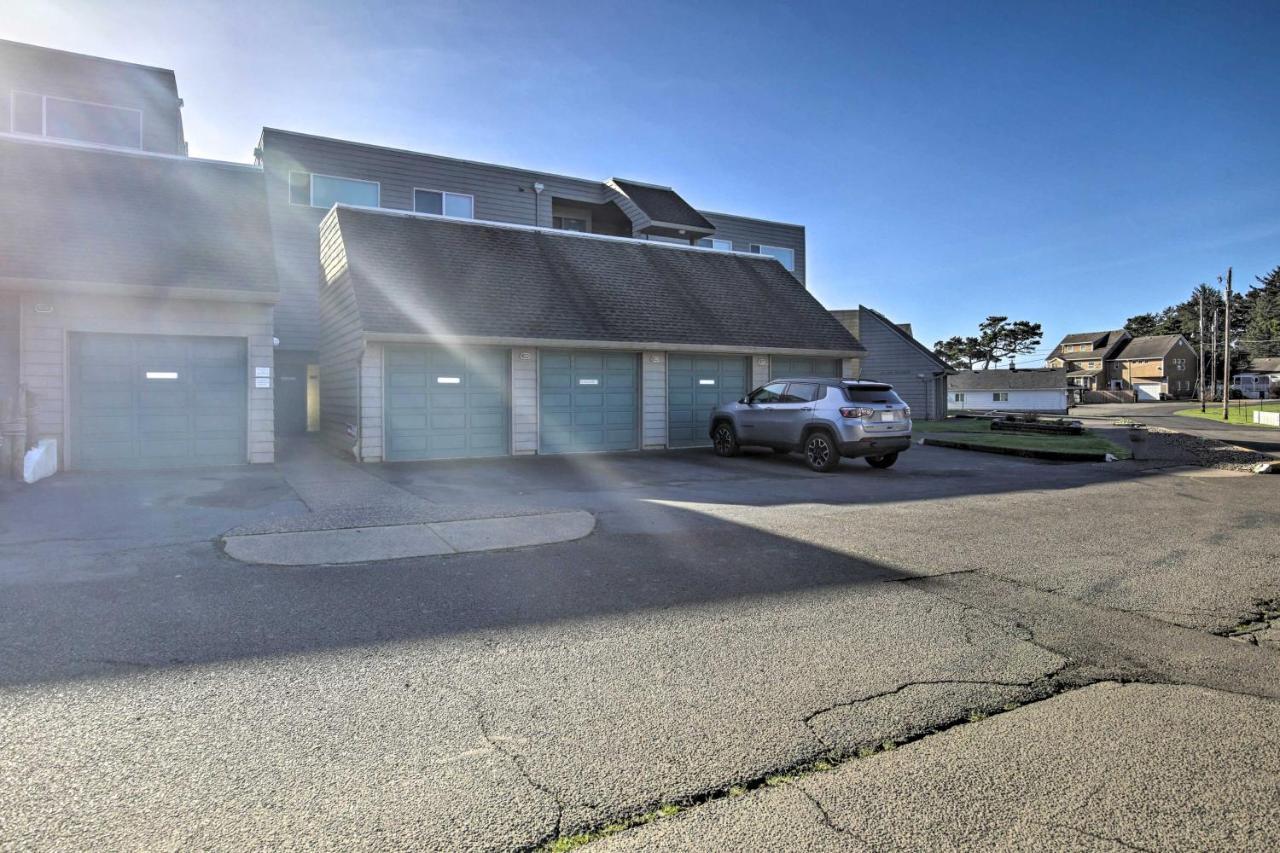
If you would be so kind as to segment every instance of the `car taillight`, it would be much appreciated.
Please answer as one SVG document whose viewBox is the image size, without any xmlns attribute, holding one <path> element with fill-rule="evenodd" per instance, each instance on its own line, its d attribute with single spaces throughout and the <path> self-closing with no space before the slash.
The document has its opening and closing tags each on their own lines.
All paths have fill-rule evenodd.
<svg viewBox="0 0 1280 853">
<path fill-rule="evenodd" d="M 905 419 L 910 419 L 911 415 L 911 410 L 909 406 L 903 408 L 903 415 Z"/>
<path fill-rule="evenodd" d="M 870 418 L 874 416 L 876 410 L 863 407 L 842 407 L 840 410 L 841 415 L 846 418 Z"/>
</svg>

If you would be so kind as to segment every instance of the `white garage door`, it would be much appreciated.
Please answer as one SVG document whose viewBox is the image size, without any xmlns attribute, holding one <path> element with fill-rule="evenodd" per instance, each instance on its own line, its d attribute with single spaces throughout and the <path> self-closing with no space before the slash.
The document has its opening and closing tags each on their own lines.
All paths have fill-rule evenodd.
<svg viewBox="0 0 1280 853">
<path fill-rule="evenodd" d="M 1162 387 L 1162 385 L 1154 383 L 1135 383 L 1135 389 L 1138 400 L 1145 401 L 1159 401 Z"/>
</svg>

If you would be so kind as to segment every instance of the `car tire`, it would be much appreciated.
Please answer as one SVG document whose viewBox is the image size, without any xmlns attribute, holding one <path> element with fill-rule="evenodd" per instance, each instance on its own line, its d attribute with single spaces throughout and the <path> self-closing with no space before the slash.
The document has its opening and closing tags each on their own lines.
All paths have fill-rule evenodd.
<svg viewBox="0 0 1280 853">
<path fill-rule="evenodd" d="M 896 462 L 899 456 L 898 452 L 891 453 L 879 456 L 871 456 L 865 457 L 865 461 L 872 467 L 878 469 L 886 469 L 892 467 Z"/>
<path fill-rule="evenodd" d="M 838 465 L 840 460 L 840 454 L 832 435 L 824 430 L 815 430 L 805 439 L 804 448 L 805 461 L 813 471 L 824 473 L 832 472 Z"/>
<path fill-rule="evenodd" d="M 718 423 L 712 432 L 713 447 L 716 455 L 723 457 L 733 457 L 739 455 L 741 449 L 737 439 L 735 430 L 730 423 L 723 421 Z"/>
</svg>

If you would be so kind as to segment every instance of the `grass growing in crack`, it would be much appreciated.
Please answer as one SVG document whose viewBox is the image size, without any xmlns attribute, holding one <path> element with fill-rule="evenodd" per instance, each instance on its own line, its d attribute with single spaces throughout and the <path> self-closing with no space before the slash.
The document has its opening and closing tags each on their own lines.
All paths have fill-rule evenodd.
<svg viewBox="0 0 1280 853">
<path fill-rule="evenodd" d="M 648 824 L 658 819 L 674 816 L 684 810 L 683 806 L 673 803 L 666 803 L 654 810 L 619 821 L 614 822 L 598 829 L 560 837 L 539 848 L 543 853 L 567 853 L 591 843 L 633 828 Z"/>
</svg>

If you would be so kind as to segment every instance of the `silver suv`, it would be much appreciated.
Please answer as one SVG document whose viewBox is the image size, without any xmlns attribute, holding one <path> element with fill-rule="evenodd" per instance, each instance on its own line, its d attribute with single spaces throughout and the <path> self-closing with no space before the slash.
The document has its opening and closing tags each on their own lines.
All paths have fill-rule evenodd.
<svg viewBox="0 0 1280 853">
<path fill-rule="evenodd" d="M 802 451 L 809 466 L 815 471 L 828 472 L 834 470 L 842 456 L 864 457 L 873 468 L 888 468 L 895 463 L 900 452 L 910 449 L 911 437 L 910 409 L 888 384 L 850 380 L 811 378 L 775 379 L 735 403 L 720 406 L 711 413 L 709 431 L 717 455 L 736 456 L 742 446 L 764 446 L 781 453 Z"/>
</svg>

